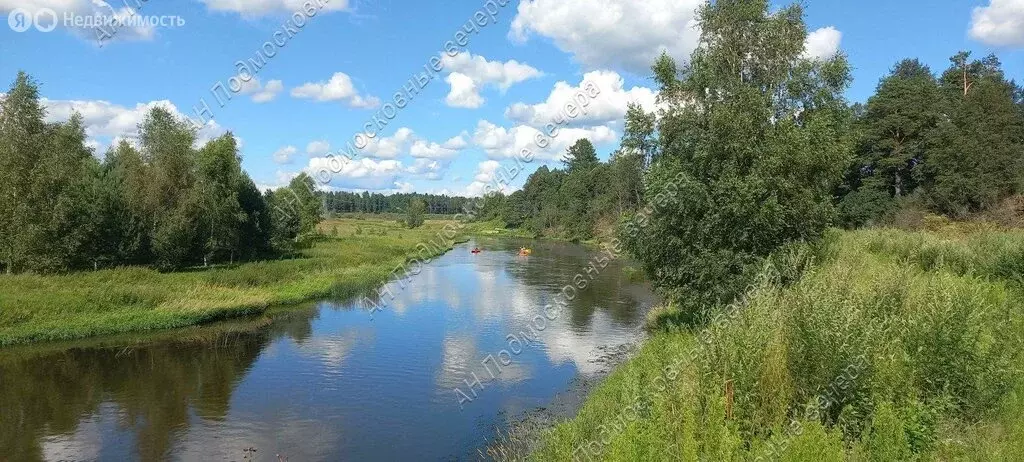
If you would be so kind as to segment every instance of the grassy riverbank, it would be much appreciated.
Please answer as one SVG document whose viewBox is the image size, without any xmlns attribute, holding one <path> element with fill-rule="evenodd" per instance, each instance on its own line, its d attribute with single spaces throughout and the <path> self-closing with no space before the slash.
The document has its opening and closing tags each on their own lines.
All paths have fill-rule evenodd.
<svg viewBox="0 0 1024 462">
<path fill-rule="evenodd" d="M 792 268 L 813 257 L 814 262 L 797 282 L 782 285 L 779 277 L 769 278 L 731 316 L 699 333 L 671 327 L 654 334 L 634 359 L 620 367 L 590 395 L 576 418 L 557 426 L 542 439 L 531 458 L 540 460 L 742 460 L 836 461 L 840 460 L 1016 460 L 1024 449 L 1024 383 L 1022 379 L 1024 326 L 1024 232 L 948 229 L 941 232 L 863 231 L 835 234 L 824 250 L 802 252 L 781 260 L 767 274 L 792 275 Z"/>
<path fill-rule="evenodd" d="M 418 242 L 437 241 L 436 235 L 449 221 L 429 221 L 421 228 L 409 231 L 393 220 L 373 219 L 343 219 L 324 222 L 320 228 L 327 236 L 296 259 L 259 262 L 162 274 L 150 268 L 123 268 L 54 276 L 24 275 L 0 275 L 0 346 L 39 341 L 64 340 L 111 334 L 181 327 L 261 312 L 271 305 L 295 303 L 328 296 L 344 297 L 383 283 L 396 266 L 415 254 Z"/>
</svg>

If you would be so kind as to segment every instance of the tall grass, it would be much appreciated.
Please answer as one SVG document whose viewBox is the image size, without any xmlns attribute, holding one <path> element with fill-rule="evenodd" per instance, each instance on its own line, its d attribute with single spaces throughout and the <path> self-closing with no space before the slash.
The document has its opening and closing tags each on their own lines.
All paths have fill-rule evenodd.
<svg viewBox="0 0 1024 462">
<path fill-rule="evenodd" d="M 430 221 L 422 228 L 408 231 L 396 222 L 377 220 L 336 220 L 322 224 L 322 229 L 339 229 L 338 236 L 324 238 L 296 259 L 267 261 L 173 273 L 161 273 L 149 268 L 132 267 L 54 276 L 27 275 L 0 276 L 0 346 L 37 341 L 64 340 L 100 335 L 181 327 L 262 312 L 270 305 L 289 304 L 329 296 L 345 297 L 385 282 L 394 269 L 415 253 L 417 243 L 436 240 L 436 235 L 448 222 Z M 356 225 L 374 232 L 356 235 Z"/>
<path fill-rule="evenodd" d="M 778 258 L 765 281 L 728 316 L 699 333 L 678 328 L 655 334 L 635 358 L 618 369 L 590 396 L 576 418 L 554 427 L 531 458 L 539 460 L 597 459 L 612 460 L 928 460 L 939 459 L 1010 460 L 1024 447 L 1024 400 L 1016 390 L 1023 390 L 1021 349 L 1024 339 L 1021 275 L 1024 271 L 1024 233 L 987 231 L 962 236 L 875 230 L 843 233 L 818 260 L 790 282 L 793 267 L 806 259 Z"/>
</svg>

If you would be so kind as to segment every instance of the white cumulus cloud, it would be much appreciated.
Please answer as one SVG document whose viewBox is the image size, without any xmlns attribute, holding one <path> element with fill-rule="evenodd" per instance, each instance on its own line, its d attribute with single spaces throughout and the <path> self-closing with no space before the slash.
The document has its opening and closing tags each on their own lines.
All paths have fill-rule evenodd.
<svg viewBox="0 0 1024 462">
<path fill-rule="evenodd" d="M 328 142 L 320 140 L 311 142 L 307 145 L 306 150 L 307 154 L 317 156 L 327 154 L 330 150 L 331 146 Z"/>
<path fill-rule="evenodd" d="M 593 71 L 585 74 L 580 84 L 574 86 L 564 81 L 557 82 L 545 102 L 536 104 L 516 103 L 508 107 L 505 112 L 506 117 L 515 122 L 536 127 L 542 127 L 557 120 L 566 120 L 573 125 L 588 126 L 600 125 L 623 120 L 630 104 L 639 104 L 646 112 L 653 112 L 656 108 L 656 91 L 642 87 L 625 88 L 624 80 L 618 73 L 611 71 Z M 571 103 L 579 108 L 576 118 L 567 113 L 566 106 Z M 588 81 L 601 91 L 593 98 L 588 97 L 593 90 L 588 90 Z"/>
<path fill-rule="evenodd" d="M 970 31 L 971 37 L 984 43 L 995 46 L 1018 47 L 1024 47 L 1024 0 L 991 0 L 989 5 L 977 7 L 973 10 Z"/>
<path fill-rule="evenodd" d="M 535 159 L 544 162 L 555 162 L 563 157 L 567 148 L 580 139 L 588 139 L 596 145 L 606 144 L 618 140 L 619 135 L 608 126 L 599 126 L 584 128 L 561 128 L 554 137 L 547 137 L 538 129 L 524 125 L 517 125 L 511 128 L 498 126 L 486 120 L 479 121 L 473 136 L 473 143 L 484 151 L 490 159 L 501 159 L 524 158 L 523 151 L 528 150 Z M 537 143 L 538 138 L 542 138 L 545 142 Z"/>
<path fill-rule="evenodd" d="M 434 159 L 449 159 L 457 155 L 462 150 L 468 146 L 466 139 L 469 133 L 464 133 L 452 138 L 441 144 L 424 140 L 418 140 L 414 142 L 410 149 L 410 155 L 417 158 Z"/>
<path fill-rule="evenodd" d="M 474 177 L 474 181 L 466 187 L 465 195 L 469 197 L 479 197 L 492 192 L 500 192 L 507 193 L 512 192 L 510 187 L 506 185 L 506 181 L 498 182 L 498 176 L 501 171 L 502 167 L 501 163 L 495 160 L 487 160 L 478 164 L 478 168 Z"/>
<path fill-rule="evenodd" d="M 276 151 L 271 155 L 275 163 L 282 164 L 292 163 L 292 158 L 296 155 L 298 151 L 296 147 L 290 145 L 281 148 Z"/>
<path fill-rule="evenodd" d="M 839 51 L 842 38 L 842 33 L 834 27 L 830 27 L 821 28 L 809 33 L 805 42 L 805 49 L 804 56 L 810 59 L 823 60 L 828 60 L 835 56 Z"/>
<path fill-rule="evenodd" d="M 480 89 L 475 81 L 468 76 L 454 71 L 445 78 L 450 87 L 450 91 L 445 100 L 447 105 L 451 107 L 473 109 L 481 107 L 484 102 L 484 98 L 479 94 Z"/>
<path fill-rule="evenodd" d="M 550 39 L 562 50 L 573 55 L 578 62 L 588 69 L 607 68 L 622 69 L 639 74 L 649 74 L 651 65 L 662 51 L 681 61 L 687 60 L 698 44 L 700 36 L 696 15 L 697 8 L 704 4 L 704 0 L 521 0 L 509 34 L 514 41 L 525 42 L 532 34 Z"/>
<path fill-rule="evenodd" d="M 440 180 L 447 169 L 447 164 L 442 161 L 424 158 L 417 158 L 404 170 L 409 174 L 415 176 L 422 177 L 429 180 Z"/>
<path fill-rule="evenodd" d="M 315 178 L 322 179 L 324 171 L 330 174 L 329 187 L 341 189 L 384 190 L 393 188 L 401 175 L 407 170 L 400 161 L 392 159 L 385 159 L 381 160 L 365 158 L 338 163 L 324 157 L 311 158 L 306 171 Z"/>
<path fill-rule="evenodd" d="M 265 103 L 274 100 L 278 94 L 284 90 L 284 86 L 282 80 L 270 80 L 264 86 L 258 78 L 253 77 L 247 82 L 242 80 L 240 93 L 250 95 L 253 102 L 258 103 Z"/>
<path fill-rule="evenodd" d="M 466 139 L 469 135 L 465 132 L 442 143 L 433 142 L 420 137 L 411 129 L 407 127 L 401 127 L 391 136 L 378 136 L 369 140 L 368 145 L 360 151 L 369 157 L 385 159 L 393 159 L 405 154 L 408 154 L 415 158 L 436 159 L 446 160 L 454 157 L 468 146 Z"/>
<path fill-rule="evenodd" d="M 541 77 L 543 73 L 530 65 L 513 60 L 504 62 L 498 61 L 488 61 L 485 57 L 467 52 L 461 52 L 453 56 L 442 54 L 444 69 L 451 73 L 446 78 L 446 82 L 450 84 L 451 90 L 446 100 L 449 106 L 464 108 L 479 108 L 486 100 L 478 93 L 487 85 L 495 86 L 503 92 L 516 84 L 534 78 Z"/>
<path fill-rule="evenodd" d="M 354 85 L 350 76 L 342 72 L 336 72 L 329 81 L 306 83 L 291 90 L 291 96 L 302 99 L 311 99 L 319 102 L 338 101 L 346 101 L 351 107 L 360 108 L 374 108 L 380 105 L 380 101 L 377 97 L 361 95 Z"/>
<path fill-rule="evenodd" d="M 305 0 L 199 0 L 213 11 L 235 12 L 248 17 L 261 16 L 271 14 L 306 12 Z M 343 11 L 349 8 L 349 0 L 321 0 L 322 4 L 320 11 Z"/>
</svg>

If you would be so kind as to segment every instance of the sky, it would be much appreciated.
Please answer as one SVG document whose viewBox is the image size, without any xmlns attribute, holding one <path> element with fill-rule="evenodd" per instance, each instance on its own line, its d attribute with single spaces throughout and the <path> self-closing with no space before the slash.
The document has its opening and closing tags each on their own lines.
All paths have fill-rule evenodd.
<svg viewBox="0 0 1024 462">
<path fill-rule="evenodd" d="M 522 186 L 530 172 L 543 165 L 558 166 L 563 151 L 581 137 L 591 139 L 605 160 L 619 145 L 626 106 L 632 102 L 654 111 L 656 90 L 649 67 L 662 50 L 684 63 L 701 35 L 694 19 L 699 0 L 325 0 L 119 0 L 0 0 L 7 27 L 0 25 L 0 78 L 5 89 L 21 69 L 38 81 L 50 121 L 66 120 L 74 110 L 85 116 L 90 144 L 98 157 L 121 138 L 134 143 L 139 123 L 148 109 L 160 105 L 201 125 L 198 144 L 229 131 L 238 139 L 245 169 L 261 188 L 278 188 L 303 171 L 316 176 L 325 190 L 432 193 L 477 196 L 503 174 L 510 191 Z M 842 51 L 850 58 L 854 81 L 847 94 L 850 102 L 867 101 L 879 81 L 900 58 L 918 58 L 940 73 L 957 50 L 969 50 L 977 57 L 993 53 L 1000 58 L 1009 77 L 1024 82 L 1024 0 L 861 0 L 808 0 L 804 3 L 809 34 L 805 54 L 824 59 Z M 535 138 L 549 122 L 558 124 L 560 131 L 539 146 Z M 357 153 L 351 161 L 330 163 L 325 157 L 340 150 Z M 108 26 L 110 17 L 124 18 L 124 25 Z M 576 100 L 578 110 L 566 112 L 566 104 Z M 430 77 L 421 88 L 416 76 Z"/>
</svg>

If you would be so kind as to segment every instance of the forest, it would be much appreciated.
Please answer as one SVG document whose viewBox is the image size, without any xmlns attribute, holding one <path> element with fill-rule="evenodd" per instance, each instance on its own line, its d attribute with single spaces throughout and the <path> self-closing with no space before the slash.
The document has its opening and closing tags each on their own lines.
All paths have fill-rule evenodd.
<svg viewBox="0 0 1024 462">
<path fill-rule="evenodd" d="M 313 232 L 322 215 L 322 201 L 309 175 L 299 175 L 287 188 L 262 193 L 242 167 L 235 139 L 230 132 L 199 147 L 193 126 L 162 108 L 153 108 L 139 127 L 138 148 L 124 139 L 109 149 L 100 161 L 88 145 L 82 119 L 76 112 L 68 121 L 47 124 L 36 82 L 21 72 L 0 104 L 0 268 L 7 273 L 31 272 L 52 273 L 130 265 L 150 265 L 165 270 L 291 254 Z"/>
<path fill-rule="evenodd" d="M 914 58 L 897 62 L 865 103 L 850 104 L 845 95 L 852 80 L 850 63 L 842 52 L 829 59 L 813 59 L 802 54 L 807 31 L 801 4 L 776 10 L 765 0 L 708 1 L 700 10 L 701 45 L 683 65 L 663 54 L 651 67 L 659 88 L 657 113 L 629 110 L 622 145 L 607 163 L 595 162 L 585 141 L 570 149 L 563 170 L 535 172 L 522 192 L 490 199 L 490 216 L 510 226 L 527 226 L 543 235 L 621 243 L 667 302 L 648 316 L 649 340 L 592 393 L 578 415 L 545 433 L 538 443 L 527 429 L 490 448 L 487 455 L 506 460 L 783 460 L 788 461 L 1017 460 L 1024 435 L 1024 339 L 1024 283 L 1024 88 L 1005 75 L 995 55 L 976 59 L 966 52 L 955 53 L 940 74 Z M 584 190 L 579 169 L 616 177 Z"/>
<path fill-rule="evenodd" d="M 950 66 L 939 75 L 915 58 L 896 62 L 890 74 L 882 78 L 873 96 L 866 102 L 848 106 L 840 100 L 844 112 L 831 123 L 843 123 L 838 149 L 849 155 L 833 159 L 847 166 L 830 191 L 834 215 L 824 217 L 829 223 L 849 229 L 877 225 L 912 225 L 929 212 L 958 220 L 982 216 L 1012 220 L 1014 211 L 1024 207 L 1018 195 L 1024 190 L 1024 88 L 1006 77 L 995 55 L 972 61 L 970 54 L 964 51 L 950 58 Z M 637 105 L 628 109 L 622 146 L 601 163 L 592 144 L 584 138 L 569 149 L 559 170 L 543 166 L 530 176 L 522 189 L 511 194 L 496 193 L 485 198 L 480 217 L 485 220 L 500 220 L 506 227 L 526 229 L 539 235 L 582 241 L 614 231 L 622 216 L 644 204 L 644 178 L 650 179 L 651 166 L 666 156 L 667 143 L 677 140 L 674 133 L 667 133 L 667 114 L 646 113 Z M 668 93 L 678 84 L 664 79 L 674 78 L 675 64 L 665 56 L 654 69 L 662 88 L 662 104 L 683 104 Z M 775 191 L 765 190 L 761 194 L 774 195 Z"/>
<path fill-rule="evenodd" d="M 470 199 L 465 197 L 416 193 L 406 193 L 384 194 L 365 191 L 361 193 L 344 191 L 332 191 L 323 193 L 324 207 L 326 212 L 335 214 L 350 213 L 382 214 L 401 213 L 407 212 L 411 203 L 416 200 L 423 201 L 426 205 L 426 213 L 437 215 L 456 215 L 464 212 L 470 204 Z"/>
</svg>

